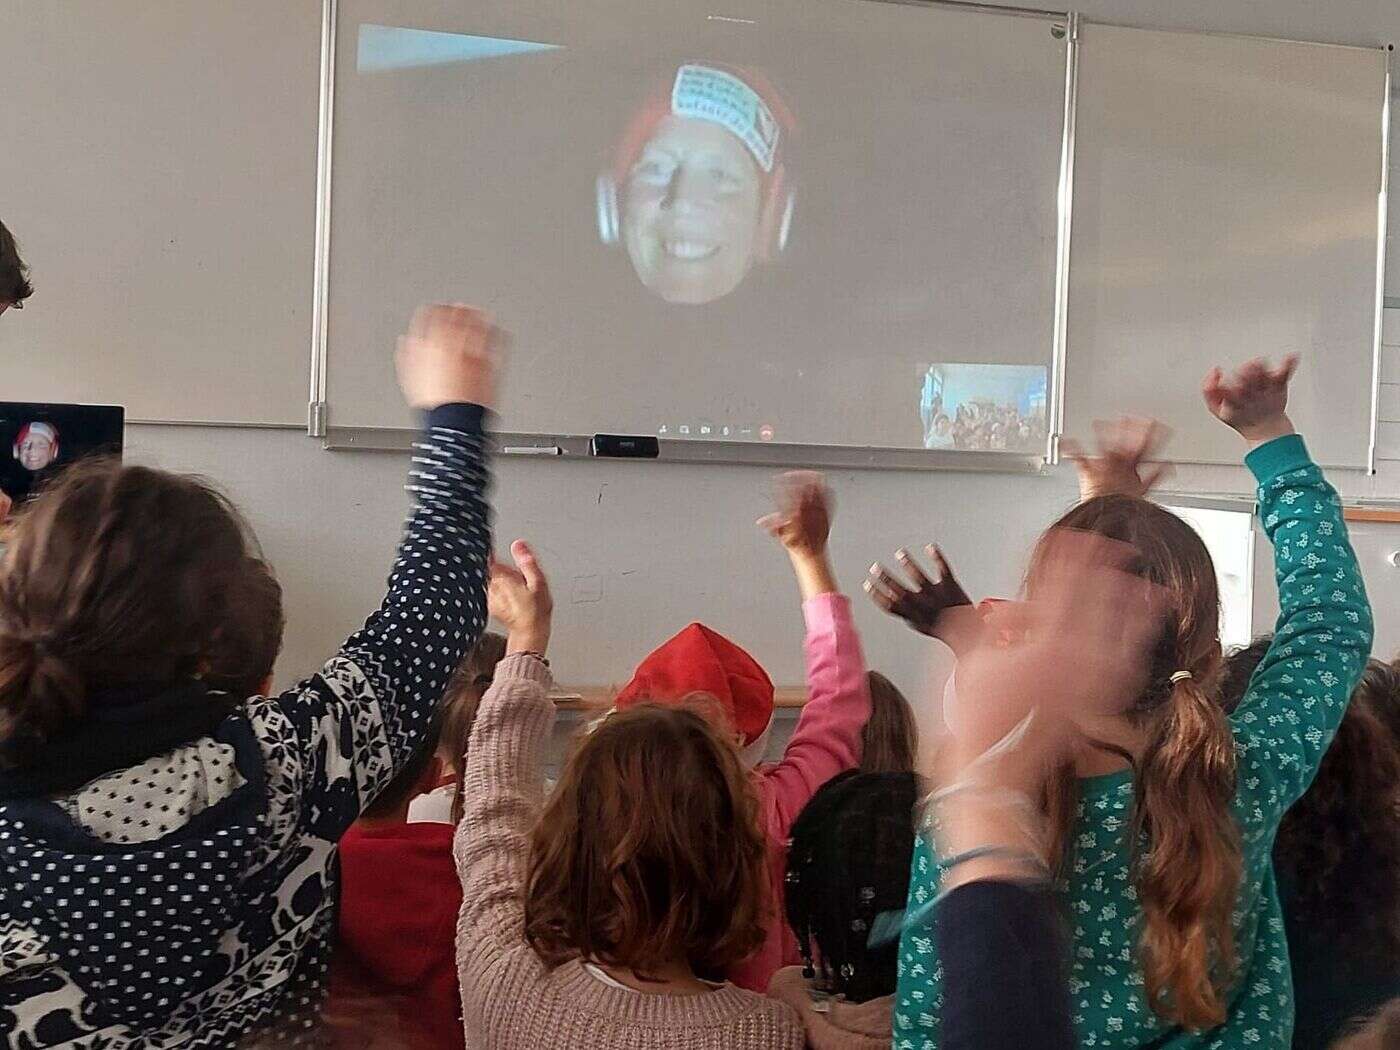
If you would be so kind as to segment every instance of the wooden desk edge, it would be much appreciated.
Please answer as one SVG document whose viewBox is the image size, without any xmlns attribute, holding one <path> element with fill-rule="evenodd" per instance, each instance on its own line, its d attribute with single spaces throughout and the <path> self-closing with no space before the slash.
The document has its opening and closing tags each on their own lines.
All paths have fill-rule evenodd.
<svg viewBox="0 0 1400 1050">
<path fill-rule="evenodd" d="M 1344 520 L 1350 522 L 1383 523 L 1400 523 L 1400 509 L 1356 507 L 1345 507 L 1343 511 Z"/>
</svg>

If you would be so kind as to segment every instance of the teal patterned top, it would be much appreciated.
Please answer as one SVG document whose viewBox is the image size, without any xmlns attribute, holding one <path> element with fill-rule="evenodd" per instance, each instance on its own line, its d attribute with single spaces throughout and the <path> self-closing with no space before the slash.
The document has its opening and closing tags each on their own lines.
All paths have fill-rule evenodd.
<svg viewBox="0 0 1400 1050">
<path fill-rule="evenodd" d="M 1081 780 L 1072 868 L 1058 889 L 1071 927 L 1070 992 L 1080 1046 L 1116 1050 L 1150 1046 L 1167 1050 L 1288 1050 L 1293 1026 L 1293 999 L 1284 926 L 1270 855 L 1282 813 L 1306 791 L 1337 728 L 1373 642 L 1371 611 L 1336 494 L 1313 463 L 1300 436 L 1288 435 L 1256 448 L 1245 461 L 1258 480 L 1259 514 L 1273 546 L 1281 608 L 1274 641 L 1231 720 L 1239 760 L 1235 814 L 1243 834 L 1244 874 L 1235 920 L 1241 976 L 1232 988 L 1227 1022 L 1207 1033 L 1192 1034 L 1165 1023 L 1150 1009 L 1136 950 L 1139 922 L 1126 830 L 1131 826 L 1133 788 L 1131 770 Z M 935 931 L 931 924 L 906 929 L 901 942 L 893 1044 L 895 1050 L 934 1050 L 940 1045 L 941 969 Z M 926 822 L 916 843 L 910 889 L 910 911 L 937 895 L 941 874 Z"/>
</svg>

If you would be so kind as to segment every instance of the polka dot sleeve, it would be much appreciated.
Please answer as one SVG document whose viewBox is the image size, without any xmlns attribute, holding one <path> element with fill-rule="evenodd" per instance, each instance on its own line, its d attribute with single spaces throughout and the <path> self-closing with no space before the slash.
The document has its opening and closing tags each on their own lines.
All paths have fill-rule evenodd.
<svg viewBox="0 0 1400 1050">
<path fill-rule="evenodd" d="M 1246 461 L 1259 480 L 1259 519 L 1274 547 L 1280 609 L 1274 640 L 1256 671 L 1232 720 L 1239 752 L 1240 803 L 1246 824 L 1272 827 L 1308 787 L 1340 723 L 1371 648 L 1373 629 L 1371 609 L 1354 552 L 1350 546 L 1339 497 L 1310 458 L 1301 437 L 1289 435 L 1257 448 Z"/>
<path fill-rule="evenodd" d="M 285 717 L 263 723 L 282 727 L 269 755 L 278 765 L 299 767 L 300 795 L 322 797 L 323 833 L 336 838 L 424 742 L 429 722 L 455 668 L 483 630 L 490 529 L 486 495 L 489 477 L 479 408 L 455 405 L 435 411 L 414 453 L 407 488 L 414 501 L 383 603 L 323 668 L 321 673 L 271 701 Z"/>
</svg>

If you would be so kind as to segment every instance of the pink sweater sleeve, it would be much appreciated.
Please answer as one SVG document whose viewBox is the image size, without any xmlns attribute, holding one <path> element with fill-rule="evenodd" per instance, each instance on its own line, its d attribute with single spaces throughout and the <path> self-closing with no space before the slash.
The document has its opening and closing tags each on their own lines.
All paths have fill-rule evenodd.
<svg viewBox="0 0 1400 1050">
<path fill-rule="evenodd" d="M 771 841 L 784 842 L 794 821 L 815 792 L 838 773 L 857 767 L 861 758 L 861 734 L 871 712 L 865 662 L 847 598 L 839 594 L 823 594 L 804 603 L 803 608 L 807 631 L 805 644 L 808 698 L 781 761 L 763 770 L 760 783 L 765 829 Z"/>
</svg>

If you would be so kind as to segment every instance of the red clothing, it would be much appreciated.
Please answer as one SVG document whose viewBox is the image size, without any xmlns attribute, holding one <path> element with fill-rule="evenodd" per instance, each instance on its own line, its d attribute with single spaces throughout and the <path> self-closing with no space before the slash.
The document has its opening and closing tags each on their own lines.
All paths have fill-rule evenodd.
<svg viewBox="0 0 1400 1050">
<path fill-rule="evenodd" d="M 391 1003 L 398 1016 L 408 1045 L 457 1050 L 464 1044 L 454 942 L 462 894 L 451 851 L 454 827 L 440 822 L 384 825 L 353 825 L 340 842 L 341 888 L 337 956 L 331 984 L 331 1013 L 341 1003 L 375 995 Z"/>
</svg>

